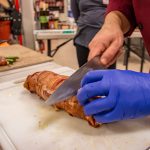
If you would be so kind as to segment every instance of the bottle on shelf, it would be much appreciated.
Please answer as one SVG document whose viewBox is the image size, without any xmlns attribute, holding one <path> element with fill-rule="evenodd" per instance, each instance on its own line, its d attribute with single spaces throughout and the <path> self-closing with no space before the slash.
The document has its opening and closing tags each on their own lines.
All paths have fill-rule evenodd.
<svg viewBox="0 0 150 150">
<path fill-rule="evenodd" d="M 49 28 L 48 25 L 49 17 L 48 4 L 44 1 L 40 1 L 40 6 L 39 4 L 40 10 L 40 17 L 39 15 L 40 27 L 42 29 L 48 29 Z"/>
<path fill-rule="evenodd" d="M 40 10 L 40 15 L 39 19 L 40 23 L 40 28 L 43 29 L 48 29 L 48 20 L 46 14 L 46 12 L 42 10 Z"/>
<path fill-rule="evenodd" d="M 58 25 L 59 21 L 58 17 L 57 19 L 56 17 L 54 20 L 54 27 L 55 29 L 59 29 Z"/>
<path fill-rule="evenodd" d="M 55 29 L 54 24 L 54 15 L 55 14 L 51 13 L 49 15 L 49 29 Z"/>
<path fill-rule="evenodd" d="M 61 28 L 59 26 L 59 20 L 61 11 L 60 9 L 62 5 L 63 7 L 63 0 L 35 0 L 35 14 L 36 12 L 35 17 L 36 25 L 39 30 L 39 28 L 42 29 L 57 29 Z"/>
</svg>

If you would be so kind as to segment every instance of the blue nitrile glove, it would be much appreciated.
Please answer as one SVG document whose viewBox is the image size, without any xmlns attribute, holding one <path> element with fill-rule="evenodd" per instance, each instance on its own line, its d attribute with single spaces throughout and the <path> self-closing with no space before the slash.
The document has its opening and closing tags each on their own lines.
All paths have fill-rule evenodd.
<svg viewBox="0 0 150 150">
<path fill-rule="evenodd" d="M 84 106 L 84 110 L 85 114 L 89 116 L 93 116 L 97 122 L 103 123 L 107 123 L 121 120 L 137 118 L 145 116 L 150 114 L 150 74 L 134 72 L 132 71 L 110 70 L 106 70 L 100 71 L 96 70 L 98 71 L 92 71 L 86 74 L 82 81 L 82 87 L 78 92 L 77 97 L 81 105 Z M 105 96 L 102 98 L 97 98 L 100 96 Z M 92 100 L 92 98 L 94 99 L 96 100 Z"/>
</svg>

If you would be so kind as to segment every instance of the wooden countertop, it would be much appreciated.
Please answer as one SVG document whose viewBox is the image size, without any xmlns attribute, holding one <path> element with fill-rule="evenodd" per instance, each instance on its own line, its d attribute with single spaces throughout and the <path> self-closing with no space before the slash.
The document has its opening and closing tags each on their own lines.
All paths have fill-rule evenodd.
<svg viewBox="0 0 150 150">
<path fill-rule="evenodd" d="M 18 56 L 19 58 L 14 64 L 6 66 L 0 66 L 0 72 L 9 70 L 14 69 L 20 68 L 33 65 L 42 63 L 52 61 L 52 58 L 49 57 L 35 51 L 31 49 L 15 44 L 17 45 L 13 45 L 6 47 L 0 47 L 0 56 Z"/>
</svg>

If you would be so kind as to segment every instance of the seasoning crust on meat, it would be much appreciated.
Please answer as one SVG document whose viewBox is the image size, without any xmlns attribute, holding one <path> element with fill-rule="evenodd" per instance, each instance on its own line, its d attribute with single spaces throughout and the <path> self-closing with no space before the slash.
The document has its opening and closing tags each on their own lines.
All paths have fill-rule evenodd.
<svg viewBox="0 0 150 150">
<path fill-rule="evenodd" d="M 30 91 L 31 93 L 35 93 L 44 100 L 47 100 L 50 95 L 68 78 L 67 76 L 59 75 L 55 73 L 48 71 L 43 71 L 41 72 L 37 72 L 33 74 L 28 76 L 24 84 L 24 87 Z M 89 124 L 94 127 L 98 127 L 101 125 L 97 123 L 96 122 L 93 117 L 89 116 L 85 116 L 83 109 L 83 108 L 78 102 L 77 98 L 74 96 L 70 98 L 65 100 L 65 101 L 60 102 L 52 106 L 57 110 L 63 110 L 70 114 L 72 116 L 80 118 L 88 121 Z"/>
</svg>

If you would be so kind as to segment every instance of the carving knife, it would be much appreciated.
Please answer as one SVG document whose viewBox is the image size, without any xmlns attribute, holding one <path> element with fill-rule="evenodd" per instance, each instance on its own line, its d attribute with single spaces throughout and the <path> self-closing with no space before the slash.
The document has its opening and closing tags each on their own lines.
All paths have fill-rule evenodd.
<svg viewBox="0 0 150 150">
<path fill-rule="evenodd" d="M 80 87 L 80 83 L 83 77 L 88 71 L 100 69 L 105 69 L 105 67 L 104 66 L 100 64 L 99 60 L 99 56 L 97 56 L 95 57 L 86 63 L 82 66 L 66 80 L 61 84 L 55 92 L 51 95 L 50 96 L 46 101 L 45 103 L 48 105 L 56 104 L 56 103 L 66 100 L 72 96 L 75 96 L 76 95 L 78 90 Z"/>
</svg>

